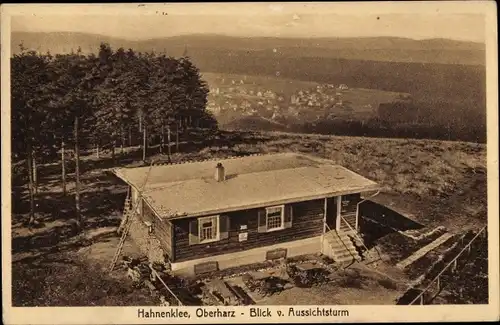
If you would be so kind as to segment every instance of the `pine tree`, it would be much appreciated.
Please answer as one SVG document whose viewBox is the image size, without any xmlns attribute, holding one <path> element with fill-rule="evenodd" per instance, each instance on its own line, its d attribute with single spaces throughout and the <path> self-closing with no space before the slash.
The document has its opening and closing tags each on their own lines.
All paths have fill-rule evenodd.
<svg viewBox="0 0 500 325">
<path fill-rule="evenodd" d="M 83 127 L 88 120 L 92 118 L 95 104 L 96 103 L 94 90 L 99 83 L 102 82 L 103 74 L 98 68 L 96 62 L 81 54 L 80 50 L 76 53 L 57 56 L 54 64 L 54 68 L 57 78 L 53 84 L 52 92 L 56 99 L 54 105 L 65 112 L 64 116 L 65 120 L 63 124 L 68 125 L 73 125 L 73 139 L 75 154 L 75 212 L 77 225 L 78 229 L 82 229 L 82 221 L 80 201 L 80 148 L 79 143 L 81 139 L 82 133 L 86 134 L 90 132 Z"/>
<path fill-rule="evenodd" d="M 36 174 L 33 173 L 35 165 L 33 159 L 35 156 L 34 150 L 41 152 L 51 144 L 47 130 L 46 108 L 50 100 L 47 94 L 46 88 L 50 81 L 47 67 L 49 63 L 50 57 L 46 55 L 40 55 L 33 51 L 28 51 L 20 44 L 21 52 L 15 55 L 11 58 L 11 83 L 12 125 L 12 151 L 20 158 L 26 159 L 27 166 L 29 198 L 30 202 L 29 224 L 32 225 L 36 223 L 35 211 L 35 178 Z"/>
<path fill-rule="evenodd" d="M 43 55 L 23 50 L 12 58 L 12 150 L 15 158 L 26 160 L 28 174 L 30 198 L 30 222 L 35 221 L 34 202 L 37 174 L 36 166 L 49 156 L 53 156 L 60 149 L 62 188 L 66 193 L 66 149 L 73 146 L 75 155 L 75 211 L 78 227 L 82 226 L 80 203 L 80 148 L 89 141 L 98 148 L 110 143 L 113 151 L 119 144 L 123 149 L 127 132 L 131 143 L 132 131 L 139 121 L 142 137 L 143 160 L 147 159 L 149 139 L 160 136 L 162 154 L 166 139 L 169 144 L 168 151 L 170 157 L 170 132 L 175 130 L 177 147 L 180 129 L 196 126 L 216 125 L 215 118 L 205 110 L 208 90 L 197 69 L 186 55 L 180 59 L 147 53 L 136 53 L 132 50 L 119 49 L 114 52 L 108 44 L 101 44 L 98 55 L 83 56 L 79 48 L 76 53 L 52 56 L 48 53 Z"/>
</svg>

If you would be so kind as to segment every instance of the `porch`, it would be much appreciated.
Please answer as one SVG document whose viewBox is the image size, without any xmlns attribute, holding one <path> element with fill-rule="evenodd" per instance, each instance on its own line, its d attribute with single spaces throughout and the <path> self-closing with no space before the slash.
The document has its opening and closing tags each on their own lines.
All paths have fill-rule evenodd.
<svg viewBox="0 0 500 325">
<path fill-rule="evenodd" d="M 352 194 L 327 198 L 325 199 L 324 214 L 324 222 L 325 226 L 323 232 L 326 233 L 328 229 L 342 232 L 357 231 L 358 229 L 358 205 L 362 200 L 360 194 Z"/>
<path fill-rule="evenodd" d="M 362 201 L 360 193 L 347 195 L 328 198 L 325 199 L 323 236 L 322 241 L 322 253 L 332 258 L 335 262 L 342 263 L 348 263 L 361 260 L 360 249 L 364 244 L 358 234 L 358 215 L 359 203 Z"/>
</svg>

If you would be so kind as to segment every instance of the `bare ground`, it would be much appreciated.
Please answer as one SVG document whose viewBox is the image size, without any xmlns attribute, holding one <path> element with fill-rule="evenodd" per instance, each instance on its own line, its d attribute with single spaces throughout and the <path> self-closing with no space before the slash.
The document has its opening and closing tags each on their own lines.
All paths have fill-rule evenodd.
<svg viewBox="0 0 500 325">
<path fill-rule="evenodd" d="M 407 288 L 403 284 L 404 279 L 399 274 L 398 278 L 388 276 L 382 272 L 372 269 L 361 264 L 356 264 L 351 266 L 343 272 L 340 272 L 333 281 L 316 287 L 306 288 L 300 288 L 296 287 L 286 290 L 279 294 L 270 296 L 260 303 L 264 305 L 373 305 L 393 305 L 398 296 Z M 393 270 L 392 275 L 395 275 Z"/>
</svg>

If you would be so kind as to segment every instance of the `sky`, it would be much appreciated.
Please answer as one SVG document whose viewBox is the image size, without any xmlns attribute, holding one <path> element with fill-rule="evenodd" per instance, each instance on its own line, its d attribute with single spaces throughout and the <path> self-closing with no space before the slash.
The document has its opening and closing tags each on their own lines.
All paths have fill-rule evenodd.
<svg viewBox="0 0 500 325">
<path fill-rule="evenodd" d="M 479 13 L 463 13 L 467 10 L 457 11 L 443 10 L 438 7 L 414 7 L 420 10 L 412 10 L 407 6 L 398 6 L 393 4 L 389 7 L 379 3 L 369 5 L 332 3 L 314 4 L 285 3 L 275 4 L 270 3 L 196 4 L 187 4 L 115 6 L 88 7 L 84 6 L 67 8 L 63 10 L 61 6 L 22 10 L 11 18 L 11 31 L 49 32 L 58 31 L 85 32 L 129 39 L 143 39 L 181 35 L 210 33 L 244 37 L 360 37 L 383 36 L 406 37 L 415 39 L 444 38 L 481 42 L 485 42 L 485 17 Z"/>
</svg>

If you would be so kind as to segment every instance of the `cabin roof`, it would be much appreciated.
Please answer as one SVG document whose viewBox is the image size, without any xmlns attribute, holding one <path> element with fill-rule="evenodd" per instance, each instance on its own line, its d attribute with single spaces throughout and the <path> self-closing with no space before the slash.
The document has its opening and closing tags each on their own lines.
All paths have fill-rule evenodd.
<svg viewBox="0 0 500 325">
<path fill-rule="evenodd" d="M 295 153 L 281 153 L 265 155 L 234 158 L 170 165 L 153 166 L 143 193 L 144 199 L 161 218 L 174 218 L 215 214 L 260 207 L 323 198 L 329 196 L 369 191 L 379 189 L 376 183 L 341 166 L 335 165 L 330 161 Z M 138 189 L 142 188 L 149 167 L 121 168 L 114 171 L 116 175 Z M 214 179 L 215 167 L 218 162 L 222 163 L 226 172 L 226 180 L 219 182 Z"/>
</svg>

